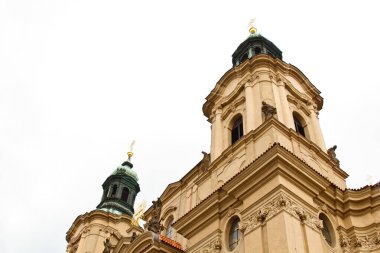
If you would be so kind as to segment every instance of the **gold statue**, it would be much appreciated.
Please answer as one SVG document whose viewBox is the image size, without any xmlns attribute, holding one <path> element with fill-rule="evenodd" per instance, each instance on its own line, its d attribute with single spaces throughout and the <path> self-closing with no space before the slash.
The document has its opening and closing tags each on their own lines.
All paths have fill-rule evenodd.
<svg viewBox="0 0 380 253">
<path fill-rule="evenodd" d="M 145 200 L 141 202 L 138 206 L 137 210 L 133 215 L 132 220 L 132 224 L 136 226 L 140 226 L 139 223 L 139 221 L 143 215 L 146 207 L 146 202 Z"/>
<path fill-rule="evenodd" d="M 257 30 L 254 26 L 255 18 L 252 18 L 249 23 L 248 25 L 249 31 L 251 34 L 255 34 L 257 31 Z"/>
</svg>

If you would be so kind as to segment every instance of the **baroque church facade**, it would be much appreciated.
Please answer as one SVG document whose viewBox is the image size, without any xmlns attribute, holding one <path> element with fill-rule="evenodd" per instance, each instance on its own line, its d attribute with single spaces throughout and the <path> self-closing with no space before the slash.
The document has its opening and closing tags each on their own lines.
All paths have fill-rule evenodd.
<svg viewBox="0 0 380 253">
<path fill-rule="evenodd" d="M 335 153 L 336 147 L 326 148 L 318 117 L 324 103 L 320 92 L 298 68 L 283 61 L 281 50 L 259 33 L 251 25 L 249 37 L 240 44 L 232 56 L 233 67 L 224 74 L 207 97 L 202 110 L 211 125 L 211 144 L 210 153 L 203 152 L 204 158 L 177 182 L 171 183 L 143 214 L 146 224 L 142 228 L 138 222 L 142 210 L 134 210 L 135 198 L 139 191 L 138 177 L 131 162 L 132 152 L 128 154 L 129 158 L 110 175 L 103 184 L 103 197 L 97 208 L 76 218 L 66 235 L 68 253 L 234 253 L 301 252 L 305 253 L 340 252 L 380 252 L 380 190 L 379 183 L 356 190 L 347 188 L 346 183 L 347 173 L 341 169 Z"/>
</svg>

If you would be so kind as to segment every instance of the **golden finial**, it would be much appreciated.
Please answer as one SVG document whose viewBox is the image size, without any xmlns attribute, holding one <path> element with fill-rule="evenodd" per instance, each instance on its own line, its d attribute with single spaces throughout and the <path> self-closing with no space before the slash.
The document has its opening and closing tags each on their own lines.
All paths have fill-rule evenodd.
<svg viewBox="0 0 380 253">
<path fill-rule="evenodd" d="M 254 25 L 255 19 L 254 17 L 253 19 L 251 19 L 248 26 L 249 30 L 249 31 L 251 34 L 255 34 L 257 31 L 258 30 L 254 27 L 253 23 Z"/>
<path fill-rule="evenodd" d="M 131 161 L 131 157 L 133 156 L 133 147 L 135 143 L 135 140 L 133 140 L 130 146 L 130 151 L 127 153 L 128 157 L 128 161 Z"/>
</svg>

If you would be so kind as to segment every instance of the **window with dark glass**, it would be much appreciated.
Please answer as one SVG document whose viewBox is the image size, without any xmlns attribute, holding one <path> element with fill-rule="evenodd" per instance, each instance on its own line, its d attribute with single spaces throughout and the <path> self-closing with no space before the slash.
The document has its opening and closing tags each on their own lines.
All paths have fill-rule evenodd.
<svg viewBox="0 0 380 253">
<path fill-rule="evenodd" d="M 332 228 L 331 222 L 330 222 L 325 214 L 321 213 L 319 216 L 319 218 L 322 222 L 323 227 L 321 231 L 323 236 L 326 241 L 330 246 L 334 246 L 334 236 L 331 230 Z"/>
<path fill-rule="evenodd" d="M 295 129 L 297 133 L 301 134 L 302 136 L 306 137 L 305 135 L 305 131 L 303 126 L 302 125 L 301 121 L 295 116 L 293 117 L 294 119 Z"/>
<path fill-rule="evenodd" d="M 242 117 L 240 117 L 234 122 L 231 133 L 232 139 L 231 143 L 233 144 L 243 136 L 243 122 Z"/>
<path fill-rule="evenodd" d="M 239 227 L 239 222 L 240 222 L 238 218 L 237 218 L 232 222 L 229 234 L 229 243 L 228 241 L 229 249 L 231 250 L 235 249 L 238 244 L 241 237 L 241 233 Z"/>
<path fill-rule="evenodd" d="M 261 48 L 257 47 L 254 48 L 255 55 L 261 54 Z"/>
<path fill-rule="evenodd" d="M 114 185 L 112 186 L 111 197 L 115 197 L 116 195 L 117 189 L 117 185 Z"/>
<path fill-rule="evenodd" d="M 122 200 L 126 202 L 128 201 L 129 192 L 128 188 L 124 187 L 122 193 L 121 200 Z"/>
</svg>

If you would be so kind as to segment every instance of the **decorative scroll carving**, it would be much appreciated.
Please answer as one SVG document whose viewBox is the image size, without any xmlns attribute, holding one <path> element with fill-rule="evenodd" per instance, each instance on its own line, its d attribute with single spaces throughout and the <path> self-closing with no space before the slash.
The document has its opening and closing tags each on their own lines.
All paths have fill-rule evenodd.
<svg viewBox="0 0 380 253">
<path fill-rule="evenodd" d="M 292 200 L 284 194 L 281 194 L 265 205 L 257 211 L 254 212 L 246 218 L 243 219 L 241 227 L 244 231 L 245 234 L 252 230 L 264 223 L 271 218 L 275 216 L 282 211 L 286 212 L 298 219 L 304 224 L 319 232 L 322 227 L 321 221 L 315 216 L 306 210 L 301 206 Z"/>
<path fill-rule="evenodd" d="M 270 105 L 263 101 L 262 104 L 262 112 L 264 113 L 265 119 L 266 120 L 267 120 L 273 117 L 277 114 L 277 112 L 276 108 Z"/>
<path fill-rule="evenodd" d="M 160 220 L 162 204 L 160 198 L 157 198 L 157 201 L 152 201 L 153 206 L 152 209 L 152 214 L 151 218 L 147 223 L 146 227 L 148 228 L 146 229 L 155 233 L 160 233 L 161 230 L 163 230 L 163 226 L 160 224 L 161 220 Z"/>
</svg>

